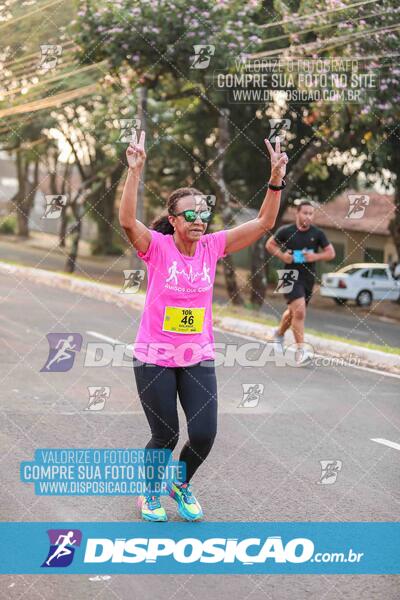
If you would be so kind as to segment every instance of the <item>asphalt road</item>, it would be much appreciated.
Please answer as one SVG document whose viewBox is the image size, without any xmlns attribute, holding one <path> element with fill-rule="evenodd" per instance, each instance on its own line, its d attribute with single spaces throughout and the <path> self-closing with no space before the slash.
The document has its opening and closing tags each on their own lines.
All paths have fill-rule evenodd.
<svg viewBox="0 0 400 600">
<path fill-rule="evenodd" d="M 371 314 L 368 310 L 361 310 L 353 303 L 349 303 L 344 306 L 337 307 L 332 300 L 329 308 L 319 308 L 314 306 L 316 300 L 312 299 L 307 311 L 306 322 L 306 328 L 352 340 L 384 346 L 390 346 L 398 348 L 400 343 L 400 324 L 392 319 Z M 263 311 L 270 316 L 274 316 L 279 320 L 282 313 L 285 309 L 285 304 L 283 300 L 269 295 L 264 302 Z"/>
<path fill-rule="evenodd" d="M 308 311 L 306 325 L 314 330 L 337 335 L 346 338 L 386 346 L 399 347 L 399 338 L 400 324 L 390 319 L 365 312 L 350 304 L 338 308 L 333 302 L 329 303 L 329 310 L 316 307 L 314 299 Z M 33 266 L 51 270 L 63 270 L 65 265 L 65 256 L 59 249 L 53 249 L 49 252 L 39 249 L 9 242 L 3 236 L 0 242 L 0 260 L 17 262 L 29 266 Z M 122 284 L 122 270 L 129 267 L 126 257 L 114 257 L 106 259 L 90 258 L 79 258 L 75 274 L 105 283 Z M 265 299 L 263 310 L 269 318 L 276 317 L 277 323 L 285 307 L 285 301 L 280 297 L 275 297 L 270 294 Z M 215 300 L 226 303 L 225 297 L 218 298 L 215 294 Z"/>
<path fill-rule="evenodd" d="M 374 442 L 370 438 L 382 438 L 400 444 L 400 414 L 398 402 L 398 379 L 377 373 L 342 367 L 279 367 L 269 363 L 265 367 L 218 366 L 219 398 L 219 432 L 213 449 L 207 461 L 198 471 L 193 482 L 208 521 L 398 521 L 400 494 L 398 462 L 400 451 Z M 139 521 L 134 502 L 130 497 L 57 497 L 35 496 L 32 485 L 20 482 L 19 469 L 21 460 L 31 460 L 35 449 L 45 447 L 141 447 L 148 441 L 149 431 L 138 400 L 131 367 L 82 367 L 87 344 L 107 337 L 127 343 L 133 343 L 140 313 L 72 293 L 10 278 L 0 274 L 1 398 L 1 521 Z M 193 599 L 293 600 L 314 599 L 335 600 L 339 598 L 393 600 L 399 597 L 399 576 L 191 576 L 113 576 L 106 580 L 89 576 L 24 576 L 1 576 L 0 597 L 49 600 L 111 598 L 124 600 L 187 597 Z M 40 373 L 48 354 L 46 335 L 50 332 L 80 332 L 83 337 L 83 346 L 71 370 L 65 373 Z M 111 394 L 102 411 L 85 411 L 88 401 L 88 386 L 111 386 Z M 334 485 L 319 485 L 321 460 L 342 460 L 342 468 Z M 238 407 L 243 395 L 242 384 L 264 384 L 263 395 L 255 408 Z M 244 338 L 217 332 L 216 341 L 244 344 Z M 164 499 L 170 521 L 179 520 L 172 499 Z M 184 420 L 180 412 L 182 433 L 178 449 L 185 440 Z"/>
</svg>

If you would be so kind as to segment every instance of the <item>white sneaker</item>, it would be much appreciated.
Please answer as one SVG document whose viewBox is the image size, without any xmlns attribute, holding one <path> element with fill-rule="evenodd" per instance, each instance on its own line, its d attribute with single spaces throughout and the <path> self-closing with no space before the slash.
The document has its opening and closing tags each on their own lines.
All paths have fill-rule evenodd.
<svg viewBox="0 0 400 600">
<path fill-rule="evenodd" d="M 296 358 L 295 356 L 296 366 L 306 366 L 312 363 L 313 357 L 314 359 L 314 354 L 311 352 L 306 348 L 299 348 L 296 352 Z"/>
</svg>

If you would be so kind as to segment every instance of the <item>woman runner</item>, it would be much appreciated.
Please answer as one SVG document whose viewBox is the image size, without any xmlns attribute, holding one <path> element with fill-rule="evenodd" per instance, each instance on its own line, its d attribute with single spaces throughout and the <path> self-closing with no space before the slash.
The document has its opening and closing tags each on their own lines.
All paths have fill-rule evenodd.
<svg viewBox="0 0 400 600">
<path fill-rule="evenodd" d="M 214 359 L 215 355 L 212 321 L 212 295 L 217 261 L 228 254 L 239 251 L 255 242 L 274 226 L 278 212 L 288 157 L 281 151 L 278 137 L 274 150 L 269 141 L 265 139 L 271 162 L 271 172 L 267 192 L 257 217 L 242 225 L 208 234 L 206 230 L 212 214 L 204 195 L 195 188 L 180 188 L 171 193 L 167 202 L 167 214 L 159 218 L 149 228 L 136 219 L 137 195 L 140 177 L 146 158 L 144 146 L 145 136 L 142 131 L 139 143 L 131 142 L 126 153 L 129 168 L 122 195 L 119 213 L 119 221 L 140 258 L 147 264 L 148 284 L 144 309 L 134 346 L 134 371 L 139 397 L 149 424 L 152 437 L 145 448 L 174 450 L 179 434 L 177 395 L 187 420 L 188 438 L 181 451 L 179 460 L 186 464 L 186 479 L 171 484 L 168 489 L 170 496 L 177 502 L 178 512 L 185 520 L 194 521 L 203 517 L 202 508 L 192 492 L 191 479 L 211 450 L 217 432 L 217 388 Z M 167 521 L 167 515 L 157 495 L 138 496 L 138 504 L 142 518 L 151 521 Z"/>
</svg>

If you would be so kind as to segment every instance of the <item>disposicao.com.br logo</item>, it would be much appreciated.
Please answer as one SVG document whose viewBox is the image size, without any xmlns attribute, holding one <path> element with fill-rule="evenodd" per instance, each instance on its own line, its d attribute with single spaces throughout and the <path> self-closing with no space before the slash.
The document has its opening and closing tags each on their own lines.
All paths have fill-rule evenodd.
<svg viewBox="0 0 400 600">
<path fill-rule="evenodd" d="M 202 523 L 195 527 L 189 524 L 183 528 L 173 523 L 150 532 L 147 524 L 139 523 L 80 523 L 79 531 L 74 524 L 57 524 L 65 528 L 46 529 L 50 542 L 50 547 L 45 554 L 43 547 L 43 523 L 27 523 L 25 528 L 36 531 L 41 554 L 33 558 L 21 556 L 20 563 L 16 572 L 43 573 L 43 568 L 54 573 L 165 573 L 209 573 L 234 574 L 257 573 L 345 573 L 396 572 L 395 560 L 397 545 L 390 540 L 385 555 L 376 550 L 377 527 L 382 530 L 381 539 L 386 539 L 389 530 L 387 524 L 380 525 L 373 523 L 274 523 Z M 345 532 L 338 537 L 338 529 Z M 68 567 L 60 570 L 53 567 Z"/>
<path fill-rule="evenodd" d="M 284 545 L 280 536 L 272 536 L 263 541 L 259 538 L 236 539 L 222 538 L 210 538 L 203 540 L 191 537 L 178 540 L 167 538 L 156 538 L 106 539 L 96 538 L 88 539 L 84 558 L 84 563 L 102 563 L 110 561 L 114 563 L 124 563 L 156 562 L 164 557 L 170 557 L 178 563 L 216 563 L 220 562 L 227 563 L 241 562 L 245 564 L 263 563 L 270 558 L 278 562 L 304 562 L 310 559 L 314 552 L 314 545 L 311 540 L 304 538 L 292 539 Z M 249 555 L 250 547 L 252 551 Z"/>
</svg>

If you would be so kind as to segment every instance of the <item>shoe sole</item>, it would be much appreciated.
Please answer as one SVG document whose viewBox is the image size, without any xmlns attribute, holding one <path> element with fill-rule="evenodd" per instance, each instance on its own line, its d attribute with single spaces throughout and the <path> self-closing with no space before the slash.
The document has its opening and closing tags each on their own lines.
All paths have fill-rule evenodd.
<svg viewBox="0 0 400 600">
<path fill-rule="evenodd" d="M 312 364 L 313 364 L 313 357 L 308 357 L 303 361 L 301 361 L 295 365 L 298 367 L 302 367 L 309 366 Z"/>
<path fill-rule="evenodd" d="M 148 515 L 145 515 L 143 514 L 141 515 L 144 520 L 151 522 L 166 522 L 167 520 L 167 516 L 166 518 L 162 518 L 156 517 L 154 518 Z"/>
<path fill-rule="evenodd" d="M 195 516 L 189 516 L 189 514 L 184 512 L 184 510 L 179 503 L 177 503 L 178 505 L 177 507 L 178 513 L 182 518 L 188 521 L 197 521 L 203 518 L 203 513 L 200 514 Z"/>
</svg>

